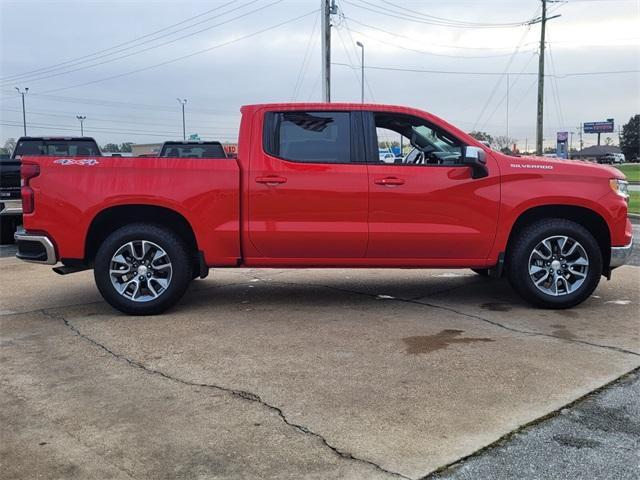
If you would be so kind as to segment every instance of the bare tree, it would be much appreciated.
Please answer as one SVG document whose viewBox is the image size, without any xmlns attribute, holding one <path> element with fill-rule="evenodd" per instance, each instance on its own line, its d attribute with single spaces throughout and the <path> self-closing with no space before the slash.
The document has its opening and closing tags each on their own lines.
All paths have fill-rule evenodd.
<svg viewBox="0 0 640 480">
<path fill-rule="evenodd" d="M 507 136 L 496 136 L 493 140 L 493 146 L 498 150 L 504 153 L 511 152 L 512 148 L 516 141 L 514 138 Z"/>
</svg>

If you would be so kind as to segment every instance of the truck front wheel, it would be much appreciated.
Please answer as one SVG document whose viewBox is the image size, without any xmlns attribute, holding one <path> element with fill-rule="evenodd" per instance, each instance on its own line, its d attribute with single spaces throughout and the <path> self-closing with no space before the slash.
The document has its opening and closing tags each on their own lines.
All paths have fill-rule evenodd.
<svg viewBox="0 0 640 480">
<path fill-rule="evenodd" d="M 151 315 L 161 313 L 179 301 L 192 279 L 191 258 L 182 240 L 171 230 L 153 224 L 138 223 L 125 226 L 110 234 L 98 249 L 94 264 L 94 276 L 97 287 L 105 300 L 115 308 L 127 314 L 140 315 Z"/>
<path fill-rule="evenodd" d="M 506 266 L 509 279 L 513 287 L 524 299 L 537 306 L 559 309 L 572 307 L 586 300 L 596 288 L 602 274 L 602 254 L 596 239 L 587 229 L 577 223 L 564 219 L 542 219 L 531 224 L 519 231 L 510 245 Z"/>
</svg>

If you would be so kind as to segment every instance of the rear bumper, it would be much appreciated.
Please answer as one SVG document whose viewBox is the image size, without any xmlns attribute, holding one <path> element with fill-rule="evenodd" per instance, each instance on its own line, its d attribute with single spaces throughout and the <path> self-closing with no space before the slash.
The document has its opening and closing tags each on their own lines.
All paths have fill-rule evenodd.
<svg viewBox="0 0 640 480">
<path fill-rule="evenodd" d="M 25 230 L 21 228 L 14 235 L 16 243 L 17 249 L 16 257 L 24 261 L 28 262 L 52 265 L 57 264 L 57 259 L 54 244 L 46 235 L 27 234 Z"/>
<path fill-rule="evenodd" d="M 628 245 L 621 247 L 611 247 L 611 251 L 610 268 L 615 268 L 624 265 L 628 260 L 632 253 L 633 249 L 633 238 Z"/>
<path fill-rule="evenodd" d="M 22 215 L 22 203 L 21 198 L 17 200 L 2 200 L 0 203 L 0 216 L 17 216 Z"/>
</svg>

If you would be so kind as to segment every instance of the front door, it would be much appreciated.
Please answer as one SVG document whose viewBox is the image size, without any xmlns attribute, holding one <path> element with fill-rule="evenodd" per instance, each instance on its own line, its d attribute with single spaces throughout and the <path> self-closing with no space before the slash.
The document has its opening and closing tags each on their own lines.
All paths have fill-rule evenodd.
<svg viewBox="0 0 640 480">
<path fill-rule="evenodd" d="M 285 110 L 258 115 L 253 132 L 264 132 L 262 142 L 254 140 L 249 175 L 249 239 L 260 256 L 268 258 L 315 258 L 320 259 L 364 257 L 367 243 L 368 187 L 367 167 L 363 155 L 361 112 Z"/>
<path fill-rule="evenodd" d="M 393 159 L 382 157 L 370 158 L 369 170 L 370 208 L 368 258 L 400 258 L 433 259 L 434 265 L 443 260 L 485 259 L 490 252 L 496 232 L 500 190 L 497 167 L 493 159 L 487 154 L 488 178 L 471 179 L 471 168 L 461 164 L 463 144 L 449 133 L 424 119 L 404 114 L 376 112 L 367 114 L 368 152 L 388 151 L 389 147 L 403 145 L 403 151 Z"/>
</svg>

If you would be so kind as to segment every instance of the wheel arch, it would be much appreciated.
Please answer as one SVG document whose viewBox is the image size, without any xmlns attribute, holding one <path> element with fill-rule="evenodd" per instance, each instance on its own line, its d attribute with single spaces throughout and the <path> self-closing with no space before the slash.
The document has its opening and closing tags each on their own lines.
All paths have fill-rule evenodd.
<svg viewBox="0 0 640 480">
<path fill-rule="evenodd" d="M 197 262 L 198 255 L 198 243 L 193 228 L 189 222 L 181 213 L 169 208 L 155 205 L 143 204 L 128 204 L 113 206 L 103 209 L 94 216 L 89 226 L 85 240 L 85 263 L 89 265 L 93 263 L 96 253 L 101 243 L 115 230 L 129 224 L 141 222 L 150 223 L 169 228 L 179 235 L 193 254 Z"/>
<path fill-rule="evenodd" d="M 572 221 L 579 224 L 589 231 L 595 238 L 601 250 L 603 262 L 603 273 L 608 276 L 611 251 L 611 233 L 605 219 L 597 212 L 589 208 L 575 205 L 550 204 L 548 205 L 541 205 L 532 207 L 520 213 L 513 224 L 509 234 L 506 246 L 506 257 L 508 258 L 509 250 L 513 240 L 524 227 L 536 221 L 546 218 L 560 218 Z"/>
</svg>

